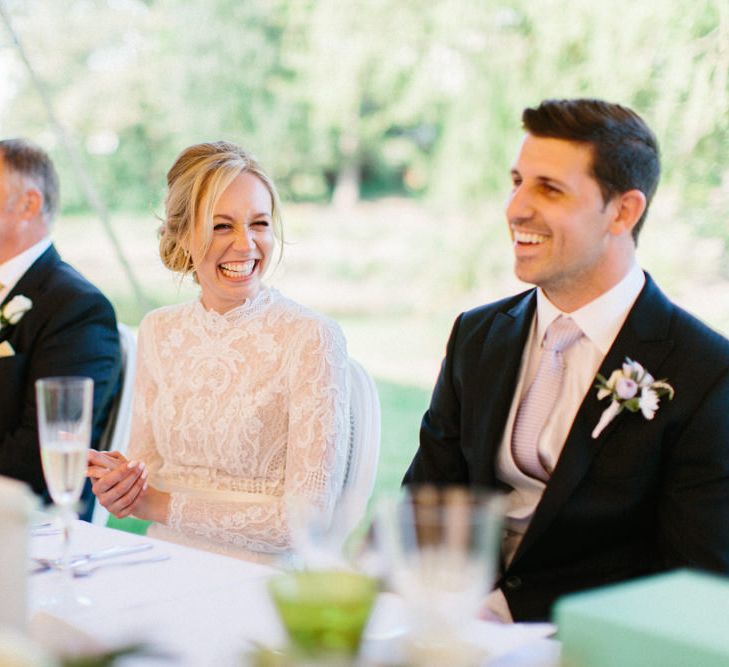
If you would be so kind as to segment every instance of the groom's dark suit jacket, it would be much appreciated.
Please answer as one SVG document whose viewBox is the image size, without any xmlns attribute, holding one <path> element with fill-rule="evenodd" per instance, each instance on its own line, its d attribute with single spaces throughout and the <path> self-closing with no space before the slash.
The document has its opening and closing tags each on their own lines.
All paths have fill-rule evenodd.
<svg viewBox="0 0 729 667">
<path fill-rule="evenodd" d="M 24 274 L 0 306 L 19 294 L 32 300 L 32 307 L 16 325 L 8 325 L 0 331 L 0 342 L 7 340 L 15 351 L 14 356 L 0 357 L 0 474 L 26 481 L 36 493 L 45 494 L 46 489 L 41 468 L 36 422 L 35 379 L 50 376 L 86 376 L 94 379 L 94 396 L 92 445 L 97 442 L 104 428 L 112 400 L 118 388 L 120 373 L 120 348 L 114 311 L 108 300 L 92 285 L 63 260 L 52 245 Z"/>
<path fill-rule="evenodd" d="M 561 456 L 515 556 L 497 583 L 506 595 L 514 620 L 547 619 L 553 602 L 563 594 L 682 565 L 729 573 L 729 341 L 670 302 L 649 277 L 599 372 L 607 378 L 627 357 L 640 363 L 657 379 L 665 379 L 675 388 L 675 399 L 662 398 L 654 420 L 648 421 L 639 413 L 621 412 L 595 440 L 590 435 L 610 399 L 599 401 L 593 387 L 586 394 L 567 438 Z M 522 354 L 537 303 L 534 289 L 524 293 L 462 314 L 455 322 L 431 404 L 422 421 L 420 446 L 403 483 L 463 484 L 504 489 L 495 474 L 495 460 L 513 398 Z"/>
</svg>

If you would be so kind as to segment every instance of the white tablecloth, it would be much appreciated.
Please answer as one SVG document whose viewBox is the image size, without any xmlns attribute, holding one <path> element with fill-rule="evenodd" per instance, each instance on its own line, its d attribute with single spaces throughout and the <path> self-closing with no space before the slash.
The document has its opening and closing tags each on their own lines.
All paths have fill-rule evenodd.
<svg viewBox="0 0 729 667">
<path fill-rule="evenodd" d="M 57 571 L 31 575 L 29 585 L 30 628 L 35 638 L 47 645 L 90 643 L 106 648 L 142 641 L 175 657 L 170 663 L 138 658 L 124 660 L 124 667 L 173 665 L 194 667 L 242 665 L 241 655 L 256 642 L 276 647 L 285 645 L 285 636 L 267 595 L 266 580 L 276 571 L 272 568 L 119 531 L 99 527 L 80 521 L 74 525 L 71 553 L 79 553 L 100 550 L 108 547 L 150 542 L 154 548 L 124 558 L 133 559 L 168 553 L 170 560 L 124 568 L 104 568 L 87 578 L 75 579 L 74 584 L 78 593 L 93 601 L 87 609 L 63 609 L 55 611 L 51 617 L 39 612 L 39 602 L 50 595 L 58 584 Z M 526 626 L 501 627 L 483 623 L 484 636 L 492 636 L 502 652 L 511 646 L 517 647 L 488 662 L 489 667 L 552 667 L 558 664 L 558 645 L 553 641 L 535 638 L 539 633 Z M 363 653 L 379 661 L 397 652 L 399 613 L 399 602 L 395 596 L 384 594 L 378 602 Z M 38 535 L 30 538 L 30 555 L 50 557 L 59 555 L 60 535 Z M 73 628 L 62 627 L 56 617 Z"/>
</svg>

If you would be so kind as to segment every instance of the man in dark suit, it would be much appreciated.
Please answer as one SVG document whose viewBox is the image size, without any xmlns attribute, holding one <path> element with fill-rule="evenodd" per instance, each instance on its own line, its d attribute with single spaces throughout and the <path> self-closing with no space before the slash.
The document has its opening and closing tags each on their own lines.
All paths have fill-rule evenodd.
<svg viewBox="0 0 729 667">
<path fill-rule="evenodd" d="M 419 449 L 406 475 L 405 484 L 465 485 L 503 489 L 507 502 L 502 572 L 487 602 L 489 610 L 504 621 L 548 619 L 553 602 L 563 594 L 682 566 L 729 573 L 729 341 L 669 301 L 635 260 L 636 240 L 658 182 L 660 168 L 656 139 L 640 117 L 627 108 L 595 100 L 552 100 L 524 111 L 522 118 L 526 134 L 512 171 L 513 185 L 506 212 L 514 249 L 516 275 L 537 288 L 461 314 L 455 322 L 432 400 L 422 422 Z M 604 377 L 603 393 L 596 386 L 597 373 Z"/>
<path fill-rule="evenodd" d="M 119 385 L 120 369 L 120 349 L 115 315 L 111 304 L 98 290 L 61 259 L 50 239 L 50 227 L 58 207 L 58 179 L 50 157 L 27 140 L 0 140 L 0 474 L 26 481 L 36 493 L 47 495 L 41 465 L 36 422 L 35 380 L 49 376 L 86 376 L 94 379 L 94 398 L 92 446 L 97 443 L 105 426 L 111 404 Z M 84 515 L 88 517 L 93 506 L 88 501 Z"/>
</svg>

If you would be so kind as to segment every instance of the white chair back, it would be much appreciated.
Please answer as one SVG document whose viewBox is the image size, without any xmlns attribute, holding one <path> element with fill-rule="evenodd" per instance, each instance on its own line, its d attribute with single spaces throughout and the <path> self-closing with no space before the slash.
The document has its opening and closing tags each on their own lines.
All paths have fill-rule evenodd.
<svg viewBox="0 0 729 667">
<path fill-rule="evenodd" d="M 131 425 L 133 394 L 136 364 L 136 340 L 134 332 L 125 324 L 119 322 L 118 327 L 121 352 L 121 385 L 112 405 L 107 424 L 98 445 L 100 451 L 118 451 L 124 455 L 129 443 Z M 105 526 L 109 515 L 108 511 L 96 501 L 91 523 L 98 525 Z"/>
<path fill-rule="evenodd" d="M 347 522 L 352 530 L 360 522 L 366 513 L 367 505 L 374 487 L 380 452 L 381 420 L 380 403 L 375 383 L 367 371 L 356 360 L 349 358 L 350 391 L 350 432 L 348 454 L 344 482 L 339 504 L 346 504 Z"/>
</svg>

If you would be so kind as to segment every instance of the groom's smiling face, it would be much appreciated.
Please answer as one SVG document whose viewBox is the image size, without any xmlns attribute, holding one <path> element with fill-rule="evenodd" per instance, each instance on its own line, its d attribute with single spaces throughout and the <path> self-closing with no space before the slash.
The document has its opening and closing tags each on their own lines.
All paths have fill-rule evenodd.
<svg viewBox="0 0 729 667">
<path fill-rule="evenodd" d="M 593 151 L 588 144 L 527 134 L 511 171 L 512 187 L 506 210 L 515 256 L 515 273 L 520 280 L 540 286 L 555 305 L 568 312 L 580 307 L 603 293 L 613 280 L 612 260 L 615 252 L 615 234 L 611 225 L 617 214 L 615 201 L 604 202 L 598 183 L 592 175 Z"/>
</svg>

